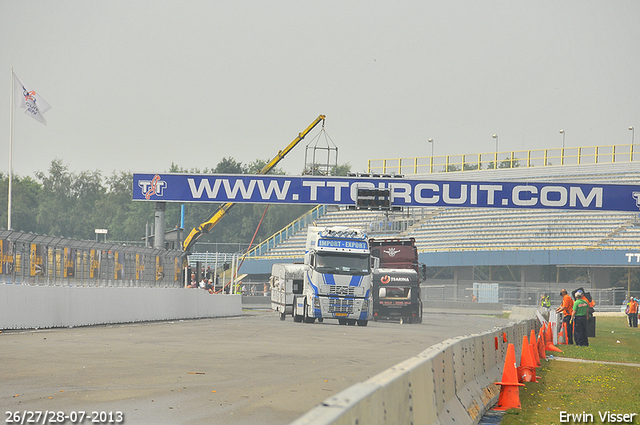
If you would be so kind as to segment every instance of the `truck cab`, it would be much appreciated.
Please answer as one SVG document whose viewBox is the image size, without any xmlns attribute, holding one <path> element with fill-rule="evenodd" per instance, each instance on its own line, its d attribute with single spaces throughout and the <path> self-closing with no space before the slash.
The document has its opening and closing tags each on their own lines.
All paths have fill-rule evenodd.
<svg viewBox="0 0 640 425">
<path fill-rule="evenodd" d="M 411 237 L 403 238 L 373 238 L 369 240 L 370 245 L 371 255 L 379 259 L 379 266 L 383 268 L 406 269 L 414 269 L 418 274 L 421 281 L 427 276 L 422 276 L 422 269 L 424 265 L 420 264 L 418 260 L 418 253 L 415 244 L 415 238 Z"/>
<path fill-rule="evenodd" d="M 312 323 L 316 321 L 321 322 L 325 319 L 337 319 L 339 324 L 366 326 L 372 314 L 372 289 L 371 261 L 368 238 L 361 230 L 340 226 L 321 227 L 309 226 L 307 236 L 304 264 L 273 264 L 271 282 L 272 294 L 272 308 L 280 314 L 283 321 L 290 311 L 295 322 Z"/>
<path fill-rule="evenodd" d="M 422 302 L 420 294 L 420 283 L 417 272 L 412 269 L 397 269 L 382 268 L 374 270 L 373 276 L 373 320 L 376 321 L 382 319 L 398 320 L 402 323 L 422 323 Z"/>
</svg>

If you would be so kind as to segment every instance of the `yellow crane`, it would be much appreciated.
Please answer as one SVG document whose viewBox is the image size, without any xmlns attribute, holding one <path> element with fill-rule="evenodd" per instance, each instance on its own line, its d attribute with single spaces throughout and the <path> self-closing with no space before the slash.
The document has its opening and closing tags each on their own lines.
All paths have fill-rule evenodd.
<svg viewBox="0 0 640 425">
<path fill-rule="evenodd" d="M 228 202 L 220 206 L 217 211 L 210 216 L 206 221 L 193 229 L 185 239 L 183 243 L 183 250 L 187 252 L 191 249 L 193 245 L 201 235 L 210 231 L 236 203 Z M 266 174 L 271 170 L 311 131 L 322 121 L 324 126 L 325 115 L 319 115 L 315 120 L 288 145 L 284 150 L 280 150 L 276 156 L 256 174 Z"/>
</svg>

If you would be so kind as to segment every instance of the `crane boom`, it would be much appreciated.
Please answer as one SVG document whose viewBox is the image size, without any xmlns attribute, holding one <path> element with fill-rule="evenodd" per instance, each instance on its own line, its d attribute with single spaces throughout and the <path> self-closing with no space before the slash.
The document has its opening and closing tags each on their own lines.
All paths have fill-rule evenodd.
<svg viewBox="0 0 640 425">
<path fill-rule="evenodd" d="M 220 206 L 217 211 L 213 214 L 203 223 L 193 229 L 185 239 L 183 243 L 183 251 L 189 251 L 198 238 L 203 234 L 208 232 L 215 227 L 222 218 L 236 203 L 228 202 Z M 288 145 L 284 150 L 280 150 L 275 157 L 260 170 L 257 174 L 266 174 L 274 168 L 298 143 L 322 121 L 324 125 L 325 115 L 319 115 L 315 120 Z"/>
</svg>

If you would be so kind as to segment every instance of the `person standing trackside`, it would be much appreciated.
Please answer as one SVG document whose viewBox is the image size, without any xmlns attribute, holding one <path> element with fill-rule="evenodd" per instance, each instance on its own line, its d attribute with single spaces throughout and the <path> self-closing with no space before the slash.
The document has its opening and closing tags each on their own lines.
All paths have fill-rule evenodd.
<svg viewBox="0 0 640 425">
<path fill-rule="evenodd" d="M 573 301 L 571 297 L 567 292 L 566 289 L 561 289 L 560 295 L 563 297 L 561 306 L 556 309 L 556 313 L 563 312 L 563 324 L 566 324 L 566 338 L 567 344 L 572 345 L 573 343 L 573 328 L 571 322 L 571 318 L 573 305 Z"/>
<path fill-rule="evenodd" d="M 542 296 L 541 294 L 540 306 L 544 308 L 549 308 L 551 304 L 550 303 L 549 295 L 547 294 L 543 294 Z"/>
<path fill-rule="evenodd" d="M 571 321 L 575 326 L 574 330 L 575 342 L 577 346 L 588 346 L 587 323 L 588 302 L 583 297 L 583 292 L 579 290 L 575 293 L 576 301 L 573 303 Z"/>
<path fill-rule="evenodd" d="M 633 298 L 635 297 L 630 297 L 630 301 L 628 303 L 628 318 L 629 326 L 632 327 L 638 327 L 638 304 L 637 299 Z"/>
</svg>

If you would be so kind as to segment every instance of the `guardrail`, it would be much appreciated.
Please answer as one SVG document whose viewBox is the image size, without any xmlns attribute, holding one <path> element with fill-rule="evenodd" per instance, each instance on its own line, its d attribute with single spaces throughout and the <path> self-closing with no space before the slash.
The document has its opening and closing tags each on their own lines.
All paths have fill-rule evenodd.
<svg viewBox="0 0 640 425">
<path fill-rule="evenodd" d="M 169 287 L 183 287 L 183 271 L 186 266 L 186 255 L 183 251 L 148 248 L 93 241 L 78 240 L 6 230 L 0 230 L 0 283 L 30 285 L 55 286 L 64 286 Z"/>
<path fill-rule="evenodd" d="M 631 162 L 640 160 L 640 148 L 636 148 L 634 144 L 625 144 L 623 145 L 614 145 L 545 149 L 495 152 L 471 154 L 422 157 L 372 159 L 368 161 L 368 173 L 395 174 L 427 174 L 444 172 L 484 170 L 507 168 L 593 164 L 608 163 Z"/>
<path fill-rule="evenodd" d="M 514 343 L 516 350 L 516 358 L 520 359 L 521 341 L 533 329 L 537 331 L 536 319 L 527 319 L 483 333 L 450 339 L 429 348 L 423 352 L 361 383 L 355 385 L 326 400 L 295 421 L 290 425 L 324 425 L 381 423 L 390 424 L 453 424 L 468 425 L 477 423 L 484 413 L 497 401 L 499 390 L 495 383 L 501 378 L 508 343 Z"/>
</svg>

